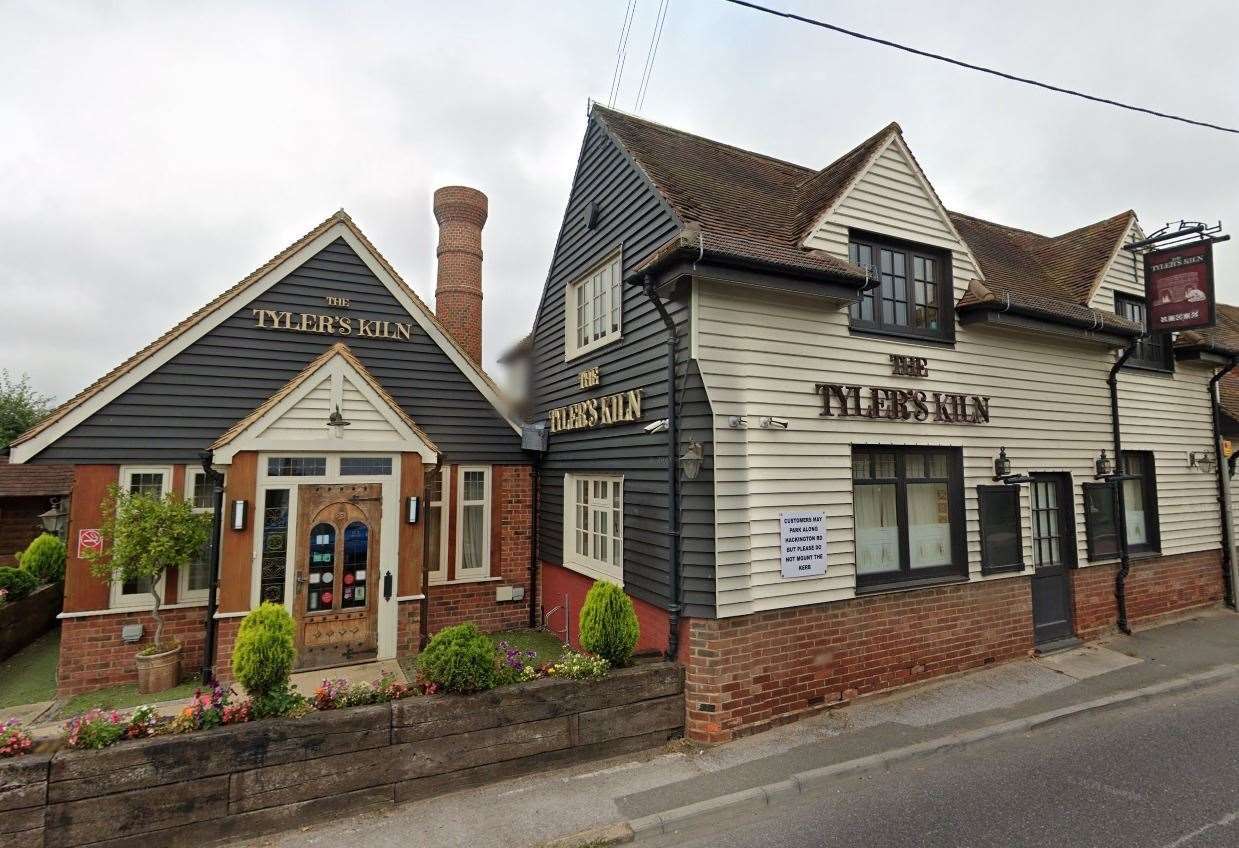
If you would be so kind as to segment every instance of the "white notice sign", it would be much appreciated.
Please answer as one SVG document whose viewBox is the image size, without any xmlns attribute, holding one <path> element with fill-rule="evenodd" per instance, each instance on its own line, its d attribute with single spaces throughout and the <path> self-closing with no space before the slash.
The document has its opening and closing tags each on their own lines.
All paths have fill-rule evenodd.
<svg viewBox="0 0 1239 848">
<path fill-rule="evenodd" d="M 808 577 L 825 575 L 826 570 L 826 543 L 824 527 L 824 514 L 819 512 L 780 513 L 781 572 L 784 578 Z"/>
</svg>

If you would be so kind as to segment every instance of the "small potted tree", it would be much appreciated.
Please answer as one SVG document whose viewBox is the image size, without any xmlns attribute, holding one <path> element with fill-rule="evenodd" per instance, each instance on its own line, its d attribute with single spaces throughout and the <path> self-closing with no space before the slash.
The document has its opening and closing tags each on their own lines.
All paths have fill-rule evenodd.
<svg viewBox="0 0 1239 848">
<path fill-rule="evenodd" d="M 181 645 L 174 640 L 165 639 L 162 606 L 162 578 L 170 567 L 187 565 L 197 556 L 208 539 L 211 520 L 210 515 L 196 514 L 189 503 L 173 494 L 161 499 L 144 495 L 124 493 L 113 486 L 102 504 L 103 520 L 99 529 L 103 543 L 98 550 L 87 552 L 93 574 L 101 579 L 122 582 L 135 581 L 146 584 L 153 599 L 154 640 L 136 656 L 139 692 L 146 694 L 170 689 L 179 682 Z"/>
</svg>

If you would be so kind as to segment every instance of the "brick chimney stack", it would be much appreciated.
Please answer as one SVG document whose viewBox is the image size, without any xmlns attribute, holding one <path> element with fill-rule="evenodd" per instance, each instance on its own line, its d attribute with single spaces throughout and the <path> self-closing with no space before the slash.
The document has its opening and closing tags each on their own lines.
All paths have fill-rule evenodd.
<svg viewBox="0 0 1239 848">
<path fill-rule="evenodd" d="M 488 200 L 486 195 L 475 189 L 463 186 L 446 186 L 435 191 L 433 209 L 439 228 L 437 281 L 435 309 L 436 316 L 479 367 L 482 360 L 482 267 L 481 230 L 488 217 Z"/>
</svg>

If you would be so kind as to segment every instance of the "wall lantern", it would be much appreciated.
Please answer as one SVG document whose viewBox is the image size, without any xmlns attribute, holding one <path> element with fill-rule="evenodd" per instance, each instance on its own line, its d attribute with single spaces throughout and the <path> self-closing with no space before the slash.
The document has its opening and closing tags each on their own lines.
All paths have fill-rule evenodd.
<svg viewBox="0 0 1239 848">
<path fill-rule="evenodd" d="M 67 528 L 68 510 L 68 498 L 55 498 L 51 500 L 52 508 L 38 515 L 43 531 L 63 539 Z"/>
<path fill-rule="evenodd" d="M 417 496 L 408 496 L 406 503 L 406 520 L 408 524 L 416 524 L 419 518 L 420 506 L 420 498 Z"/>
<path fill-rule="evenodd" d="M 333 429 L 335 437 L 340 438 L 343 434 L 343 428 L 351 425 L 351 422 L 345 419 L 341 412 L 338 403 L 334 410 L 330 415 L 326 423 L 328 427 Z"/>
<path fill-rule="evenodd" d="M 700 442 L 693 441 L 686 445 L 684 452 L 678 459 L 685 478 L 689 480 L 695 480 L 700 473 L 704 452 L 703 447 Z"/>
<path fill-rule="evenodd" d="M 999 480 L 1010 476 L 1012 472 L 1012 465 L 1004 447 L 1000 447 L 1000 451 L 994 462 L 994 479 Z"/>
<path fill-rule="evenodd" d="M 1109 477 L 1113 472 L 1113 461 L 1108 457 L 1105 448 L 1095 461 L 1095 479 L 1103 479 Z"/>
<path fill-rule="evenodd" d="M 232 504 L 231 517 L 232 515 L 231 526 L 234 531 L 243 531 L 246 527 L 248 507 L 248 502 L 244 500 L 233 500 Z"/>
</svg>

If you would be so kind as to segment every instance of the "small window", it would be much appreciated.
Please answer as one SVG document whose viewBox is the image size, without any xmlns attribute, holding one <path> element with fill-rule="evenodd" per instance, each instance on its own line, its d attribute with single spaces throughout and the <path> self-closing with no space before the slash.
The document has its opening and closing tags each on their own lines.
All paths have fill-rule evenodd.
<svg viewBox="0 0 1239 848">
<path fill-rule="evenodd" d="M 857 585 L 861 588 L 886 586 L 893 583 L 951 576 L 966 576 L 966 556 L 963 545 L 962 468 L 959 450 L 888 447 L 854 447 L 852 457 Z"/>
<path fill-rule="evenodd" d="M 268 476 L 290 477 L 325 476 L 326 472 L 326 457 L 270 457 L 268 459 L 267 472 Z"/>
<path fill-rule="evenodd" d="M 489 576 L 490 542 L 490 467 L 465 466 L 459 470 L 458 503 L 458 532 L 456 548 L 456 579 L 480 579 Z"/>
<path fill-rule="evenodd" d="M 447 562 L 447 543 L 448 529 L 447 520 L 448 512 L 444 507 L 444 492 L 450 469 L 445 466 L 439 473 L 431 477 L 427 482 L 427 506 L 425 531 L 428 535 L 427 544 L 427 558 L 430 568 L 429 579 L 431 583 L 441 583 L 447 580 L 448 575 Z"/>
<path fill-rule="evenodd" d="M 1088 556 L 1090 561 L 1106 560 L 1116 557 L 1119 551 L 1116 510 L 1116 491 L 1115 484 L 1107 482 L 1089 482 L 1082 485 L 1084 505 Z"/>
<path fill-rule="evenodd" d="M 210 541 L 209 538 L 194 560 L 180 568 L 178 600 L 182 602 L 205 599 L 208 593 L 210 572 Z M 214 489 L 204 471 L 191 469 L 186 474 L 186 498 L 197 514 L 213 515 Z"/>
<path fill-rule="evenodd" d="M 1165 332 L 1153 332 L 1136 342 L 1136 349 L 1126 362 L 1125 366 L 1166 371 L 1173 371 L 1174 366 L 1173 349 L 1169 334 Z M 1137 323 L 1147 328 L 1147 307 L 1144 299 L 1121 293 L 1115 292 L 1115 311 L 1118 316 Z"/>
<path fill-rule="evenodd" d="M 267 489 L 264 494 L 261 560 L 261 570 L 259 586 L 260 602 L 284 603 L 287 567 L 290 490 L 286 489 Z"/>
<path fill-rule="evenodd" d="M 1122 481 L 1125 525 L 1128 550 L 1135 553 L 1156 551 L 1160 549 L 1159 527 L 1154 460 L 1152 452 L 1138 451 L 1123 451 L 1124 477 Z"/>
<path fill-rule="evenodd" d="M 563 558 L 565 566 L 591 577 L 605 579 L 623 585 L 624 546 L 623 477 L 606 475 L 565 475 L 565 545 Z"/>
<path fill-rule="evenodd" d="M 980 522 L 981 552 L 982 574 L 1024 569 L 1021 524 L 1020 487 L 1011 485 L 989 486 L 978 486 L 978 506 Z"/>
<path fill-rule="evenodd" d="M 567 286 L 565 294 L 565 318 L 566 358 L 571 358 L 617 340 L 620 335 L 622 323 L 622 256 L 618 253 L 603 264 Z"/>
<path fill-rule="evenodd" d="M 855 329 L 895 335 L 950 340 L 954 337 L 953 295 L 949 253 L 928 248 L 883 241 L 853 234 L 849 244 L 849 258 L 852 263 L 868 269 L 872 286 L 850 307 L 851 326 Z"/>
<path fill-rule="evenodd" d="M 120 490 L 129 495 L 161 499 L 171 492 L 172 467 L 146 467 L 128 466 L 121 468 L 118 482 Z M 113 583 L 109 602 L 112 608 L 127 607 L 150 607 L 153 603 L 150 580 L 145 578 Z M 163 582 L 162 577 L 158 590 L 163 595 Z"/>
<path fill-rule="evenodd" d="M 392 472 L 392 459 L 388 457 L 341 457 L 340 462 L 340 475 L 345 476 L 390 476 Z"/>
<path fill-rule="evenodd" d="M 367 587 L 369 571 L 368 567 L 370 551 L 369 527 L 364 522 L 355 521 L 346 526 L 343 537 L 342 585 L 340 589 L 340 607 L 344 609 L 365 607 L 367 603 Z"/>
</svg>

